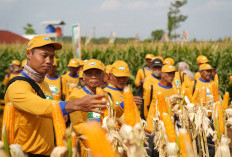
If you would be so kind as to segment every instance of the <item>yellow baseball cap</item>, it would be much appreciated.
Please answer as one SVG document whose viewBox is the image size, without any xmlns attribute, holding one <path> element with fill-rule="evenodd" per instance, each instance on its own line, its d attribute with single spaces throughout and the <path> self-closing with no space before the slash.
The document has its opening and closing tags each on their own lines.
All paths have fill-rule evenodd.
<svg viewBox="0 0 232 157">
<path fill-rule="evenodd" d="M 171 65 L 174 66 L 175 64 L 175 63 L 174 59 L 173 59 L 169 57 L 169 58 L 164 59 L 163 64 L 167 65 Z"/>
<path fill-rule="evenodd" d="M 76 62 L 78 61 L 74 58 L 72 59 L 70 59 L 69 64 L 66 66 L 71 67 L 78 67 L 79 66 L 79 62 Z"/>
<path fill-rule="evenodd" d="M 156 56 L 152 59 L 157 59 L 157 58 L 161 60 L 163 63 L 164 60 L 162 56 Z"/>
<path fill-rule="evenodd" d="M 117 77 L 130 77 L 130 73 L 129 68 L 126 62 L 125 62 L 121 60 L 118 60 L 114 62 L 112 66 L 111 73 Z"/>
<path fill-rule="evenodd" d="M 145 59 L 153 59 L 154 57 L 154 55 L 152 54 L 146 54 Z"/>
<path fill-rule="evenodd" d="M 13 60 L 11 64 L 16 65 L 20 66 L 19 65 L 21 64 L 19 60 Z"/>
<path fill-rule="evenodd" d="M 82 70 L 80 71 L 79 72 L 79 78 L 83 78 L 83 70 Z"/>
<path fill-rule="evenodd" d="M 104 64 L 100 61 L 95 59 L 91 59 L 89 60 L 85 62 L 84 61 L 83 72 L 90 69 L 98 69 L 103 71 L 104 72 L 105 72 L 105 68 Z"/>
<path fill-rule="evenodd" d="M 197 63 L 200 64 L 208 63 L 209 61 L 207 57 L 202 55 L 201 55 L 197 57 Z"/>
<path fill-rule="evenodd" d="M 111 72 L 112 66 L 113 65 L 107 65 L 106 68 L 106 73 L 109 74 Z"/>
<path fill-rule="evenodd" d="M 22 67 L 25 67 L 23 66 L 27 63 L 27 59 L 24 59 L 22 62 Z"/>
<path fill-rule="evenodd" d="M 172 72 L 176 71 L 176 68 L 174 66 L 170 65 L 164 65 L 161 70 L 163 72 Z"/>
<path fill-rule="evenodd" d="M 201 64 L 199 70 L 199 71 L 206 70 L 211 70 L 214 69 L 210 66 L 212 65 L 207 64 Z"/>
<path fill-rule="evenodd" d="M 49 37 L 42 35 L 38 35 L 40 36 L 36 36 L 29 41 L 27 48 L 27 50 L 30 50 L 34 48 L 40 47 L 51 44 L 54 45 L 55 49 L 55 50 L 59 50 L 62 49 L 62 45 L 61 44 L 57 42 L 53 42 Z"/>
</svg>

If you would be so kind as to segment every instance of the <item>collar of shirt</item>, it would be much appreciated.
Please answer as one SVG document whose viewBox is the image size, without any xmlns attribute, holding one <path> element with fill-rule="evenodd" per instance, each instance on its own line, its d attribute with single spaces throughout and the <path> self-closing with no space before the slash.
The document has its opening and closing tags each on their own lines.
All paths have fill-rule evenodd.
<svg viewBox="0 0 232 157">
<path fill-rule="evenodd" d="M 46 76 L 47 78 L 51 80 L 55 80 L 59 78 L 59 76 L 57 76 L 54 78 L 52 78 L 47 75 Z"/>
<path fill-rule="evenodd" d="M 22 72 L 21 74 L 25 77 L 30 78 L 26 73 Z"/>
<path fill-rule="evenodd" d="M 123 89 L 119 89 L 115 87 L 111 84 L 110 83 L 107 87 L 107 88 L 118 91 L 123 91 Z"/>
<path fill-rule="evenodd" d="M 70 73 L 68 75 L 73 78 L 78 78 L 79 77 L 78 73 L 76 76 L 71 76 Z"/>
<path fill-rule="evenodd" d="M 161 85 L 159 81 L 158 85 L 163 88 L 167 89 L 171 89 L 173 86 L 173 85 L 170 87 L 166 87 Z"/>
<path fill-rule="evenodd" d="M 159 80 L 161 80 L 161 76 L 160 78 L 157 77 L 153 74 L 151 74 L 153 77 Z"/>
<path fill-rule="evenodd" d="M 205 83 L 209 83 L 210 81 L 211 80 L 205 81 L 200 78 L 199 79 L 200 81 Z"/>
<path fill-rule="evenodd" d="M 146 67 L 145 68 L 146 70 L 151 71 L 150 68 Z"/>
<path fill-rule="evenodd" d="M 83 89 L 86 93 L 90 95 L 94 95 L 94 93 L 86 86 L 84 86 Z"/>
<path fill-rule="evenodd" d="M 14 75 L 17 75 L 21 73 L 22 71 L 21 70 L 17 73 L 15 73 L 13 72 Z"/>
</svg>

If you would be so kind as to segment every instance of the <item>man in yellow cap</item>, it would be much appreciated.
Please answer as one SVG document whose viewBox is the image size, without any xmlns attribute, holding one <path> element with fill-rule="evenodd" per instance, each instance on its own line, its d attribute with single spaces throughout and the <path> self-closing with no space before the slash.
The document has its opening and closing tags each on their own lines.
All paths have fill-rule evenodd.
<svg viewBox="0 0 232 157">
<path fill-rule="evenodd" d="M 62 76 L 65 80 L 66 80 L 69 92 L 70 94 L 74 88 L 77 87 L 77 86 L 79 82 L 79 77 L 78 73 L 79 69 L 79 61 L 78 63 L 77 59 L 73 59 L 75 58 L 71 59 L 70 60 L 68 66 L 67 64 L 69 71 L 69 73 Z"/>
<path fill-rule="evenodd" d="M 123 92 L 124 87 L 126 86 L 130 76 L 130 73 L 128 65 L 124 61 L 120 60 L 116 60 L 112 65 L 111 71 L 109 75 L 110 75 L 110 78 L 108 86 L 105 88 L 103 89 L 109 93 L 112 99 L 114 107 L 114 109 L 116 112 L 116 117 L 121 117 L 124 111 Z M 137 105 L 141 105 L 142 101 L 143 100 L 139 97 L 134 97 L 134 100 Z"/>
<path fill-rule="evenodd" d="M 156 117 L 156 104 L 157 96 L 158 92 L 162 92 L 165 98 L 166 99 L 173 95 L 177 95 L 178 94 L 177 89 L 173 85 L 172 83 L 174 79 L 175 74 L 175 70 L 176 70 L 174 66 L 168 65 L 164 65 L 162 68 L 161 77 L 161 81 L 155 85 L 154 84 L 153 96 L 152 100 L 148 114 L 147 121 L 147 129 L 148 131 L 152 131 L 153 129 L 153 117 Z"/>
<path fill-rule="evenodd" d="M 209 95 L 213 95 L 212 86 L 212 85 L 214 82 L 211 78 L 211 73 L 213 69 L 211 66 L 212 65 L 206 64 L 201 64 L 199 69 L 200 73 L 200 75 L 201 75 L 199 79 L 194 81 L 192 84 L 191 89 L 192 87 L 192 91 L 193 95 L 197 88 L 198 88 L 199 91 L 201 91 L 203 87 L 206 88 L 207 93 L 208 97 Z"/>
<path fill-rule="evenodd" d="M 14 143 L 21 145 L 23 151 L 28 154 L 29 157 L 39 156 L 44 157 L 50 156 L 51 153 L 54 148 L 54 135 L 52 119 L 51 114 L 53 106 L 54 100 L 52 100 L 52 94 L 47 83 L 44 80 L 45 76 L 49 71 L 53 63 L 54 56 L 55 54 L 55 50 L 59 50 L 63 47 L 61 44 L 51 41 L 51 39 L 45 36 L 39 35 L 30 40 L 27 47 L 26 58 L 27 56 L 27 62 L 24 67 L 22 74 L 22 76 L 18 76 L 14 78 L 10 81 L 6 90 L 5 99 L 4 97 L 5 104 L 11 102 L 15 108 L 14 121 Z M 82 111 L 94 111 L 98 113 L 103 113 L 95 108 L 100 108 L 105 107 L 105 102 L 97 99 L 105 96 L 103 93 L 103 95 L 88 96 L 81 98 L 83 99 L 66 102 L 68 101 L 62 101 L 58 102 L 64 116 L 65 115 L 72 112 L 77 110 Z M 104 104 L 102 105 L 96 105 L 98 104 Z"/>
<path fill-rule="evenodd" d="M 104 81 L 104 71 L 105 71 L 103 63 L 101 61 L 94 59 L 90 59 L 90 60 L 84 63 L 83 70 L 83 79 L 85 83 L 85 85 L 82 89 L 76 88 L 74 88 L 71 94 L 68 99 L 69 101 L 72 100 L 77 100 L 87 95 L 92 95 L 96 94 L 96 88 L 101 86 Z M 100 124 L 100 114 L 93 112 L 87 112 L 77 111 L 70 114 L 70 119 L 73 125 L 74 130 L 78 135 L 82 133 L 82 127 L 84 122 L 91 121 L 99 122 Z M 84 150 L 83 145 L 81 145 L 82 147 L 81 152 L 81 156 L 88 156 L 88 152 Z"/>
<path fill-rule="evenodd" d="M 20 75 L 21 73 L 21 64 L 19 60 L 13 60 L 11 64 L 10 65 L 9 70 L 8 68 L 8 73 L 5 77 L 3 83 L 6 87 L 9 81 L 10 80 L 15 77 Z"/>
<path fill-rule="evenodd" d="M 141 117 L 144 119 L 146 119 L 148 114 L 148 112 L 152 97 L 153 85 L 157 84 L 161 79 L 161 71 L 163 64 L 163 63 L 160 59 L 156 58 L 158 59 L 154 59 L 151 64 L 151 68 L 152 74 L 146 77 L 143 86 L 143 94 L 144 102 L 143 111 L 141 108 Z"/>
<path fill-rule="evenodd" d="M 144 81 L 147 75 L 148 77 L 151 73 L 150 67 L 151 65 L 152 59 L 155 57 L 151 54 L 147 54 L 145 57 L 145 62 L 146 66 L 138 70 L 137 75 L 136 73 L 136 78 L 134 82 L 136 87 L 137 87 L 141 86 L 142 88 L 143 84 Z"/>
<path fill-rule="evenodd" d="M 197 63 L 199 68 L 201 64 L 205 64 L 210 62 L 209 61 L 207 57 L 203 55 L 201 55 L 197 57 Z M 196 80 L 198 80 L 201 76 L 199 70 L 198 70 L 195 75 L 194 78 Z"/>
<path fill-rule="evenodd" d="M 107 87 L 110 79 L 110 74 L 112 67 L 112 65 L 107 65 L 106 68 L 105 72 L 104 83 L 105 83 L 104 87 Z"/>
</svg>

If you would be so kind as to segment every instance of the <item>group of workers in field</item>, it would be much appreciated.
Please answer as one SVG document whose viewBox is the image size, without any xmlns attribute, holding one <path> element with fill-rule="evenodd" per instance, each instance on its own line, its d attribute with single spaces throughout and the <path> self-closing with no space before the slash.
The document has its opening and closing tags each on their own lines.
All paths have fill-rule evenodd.
<svg viewBox="0 0 232 157">
<path fill-rule="evenodd" d="M 21 145 L 23 151 L 28 153 L 28 156 L 49 156 L 54 148 L 54 136 L 51 115 L 51 105 L 54 99 L 58 101 L 67 125 L 71 124 L 76 134 L 80 135 L 82 132 L 82 127 L 83 123 L 90 121 L 100 122 L 101 108 L 106 108 L 106 101 L 98 99 L 106 95 L 103 94 L 96 94 L 96 89 L 99 87 L 108 93 L 113 103 L 113 107 L 117 118 L 123 118 L 124 107 L 123 94 L 123 88 L 127 85 L 131 74 L 127 63 L 121 60 L 117 60 L 111 65 L 105 66 L 100 60 L 90 59 L 84 61 L 76 58 L 70 59 L 68 66 L 68 72 L 61 76 L 56 73 L 57 66 L 60 59 L 55 58 L 55 50 L 62 50 L 62 45 L 56 42 L 52 42 L 50 38 L 41 35 L 33 38 L 28 43 L 26 55 L 27 59 L 21 63 L 17 60 L 13 60 L 12 63 L 4 80 L 4 84 L 7 88 L 5 96 L 5 103 L 11 102 L 14 106 L 16 110 L 15 117 L 15 143 Z M 145 57 L 146 66 L 138 70 L 134 84 L 138 88 L 137 96 L 134 96 L 134 101 L 140 110 L 141 118 L 147 121 L 147 126 L 146 131 L 148 134 L 153 130 L 152 119 L 155 115 L 156 101 L 157 93 L 162 92 L 166 100 L 169 96 L 181 94 L 187 87 L 193 95 L 196 89 L 207 88 L 207 95 L 212 95 L 212 83 L 217 80 L 216 69 L 209 64 L 211 62 L 204 56 L 198 56 L 197 61 L 199 70 L 195 75 L 190 71 L 187 63 L 181 62 L 177 64 L 177 70 L 175 67 L 175 61 L 171 58 L 165 58 L 158 56 L 154 56 L 148 53 Z M 27 79 L 31 80 L 37 84 L 45 97 L 41 97 L 35 89 Z M 155 156 L 159 152 L 153 152 L 154 148 L 151 143 L 149 146 L 148 155 Z M 88 156 L 88 152 L 82 142 L 81 144 L 82 156 Z M 152 141 L 152 136 L 147 137 Z"/>
</svg>

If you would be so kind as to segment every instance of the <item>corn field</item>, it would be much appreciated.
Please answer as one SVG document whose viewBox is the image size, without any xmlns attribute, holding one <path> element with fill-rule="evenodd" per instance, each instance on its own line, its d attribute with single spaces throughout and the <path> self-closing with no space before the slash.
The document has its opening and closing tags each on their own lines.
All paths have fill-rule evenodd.
<svg viewBox="0 0 232 157">
<path fill-rule="evenodd" d="M 217 72 L 219 76 L 219 81 L 220 93 L 221 95 L 227 91 L 230 93 L 230 99 L 232 96 L 232 86 L 230 82 L 229 76 L 232 75 L 232 42 L 229 40 L 225 40 L 220 42 L 193 42 L 181 44 L 179 43 L 130 43 L 124 44 L 104 45 L 100 45 L 92 44 L 82 47 L 82 59 L 87 59 L 94 58 L 102 61 L 105 65 L 112 64 L 116 60 L 123 60 L 128 63 L 130 70 L 132 75 L 129 82 L 134 88 L 133 82 L 135 78 L 137 70 L 145 65 L 144 58 L 147 53 L 151 53 L 155 55 L 160 55 L 164 57 L 171 57 L 175 60 L 176 64 L 181 61 L 188 63 L 192 72 L 196 72 L 198 69 L 196 61 L 197 56 L 202 54 L 209 58 L 211 66 L 217 66 Z M 5 90 L 2 82 L 7 71 L 9 65 L 13 59 L 17 59 L 21 61 L 25 59 L 26 49 L 27 44 L 9 44 L 11 45 L 2 44 L 0 47 L 0 56 L 1 60 L 0 69 L 0 99 L 4 99 L 4 92 Z M 73 58 L 72 45 L 69 43 L 62 43 L 63 49 L 56 52 L 56 57 L 60 59 L 58 64 L 57 73 L 64 74 L 67 70 L 67 66 L 69 59 Z"/>
</svg>

